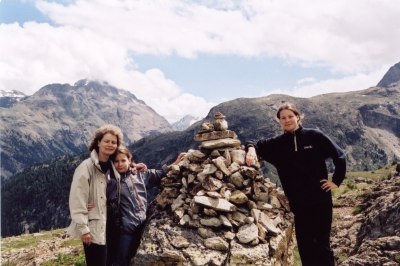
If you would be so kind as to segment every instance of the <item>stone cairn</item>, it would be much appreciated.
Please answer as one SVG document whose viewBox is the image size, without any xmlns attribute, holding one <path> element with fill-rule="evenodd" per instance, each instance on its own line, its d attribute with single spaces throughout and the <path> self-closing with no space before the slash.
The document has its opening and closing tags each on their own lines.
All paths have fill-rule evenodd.
<svg viewBox="0 0 400 266">
<path fill-rule="evenodd" d="M 186 156 L 179 164 L 171 166 L 166 177 L 162 179 L 162 190 L 157 199 L 158 211 L 150 218 L 133 264 L 134 265 L 291 265 L 293 242 L 293 216 L 290 212 L 287 200 L 282 191 L 273 183 L 262 175 L 259 164 L 249 167 L 245 164 L 245 151 L 235 132 L 228 130 L 228 125 L 224 115 L 219 112 L 215 114 L 213 122 L 203 123 L 200 130 L 193 139 L 200 142 L 199 150 L 189 150 Z"/>
</svg>

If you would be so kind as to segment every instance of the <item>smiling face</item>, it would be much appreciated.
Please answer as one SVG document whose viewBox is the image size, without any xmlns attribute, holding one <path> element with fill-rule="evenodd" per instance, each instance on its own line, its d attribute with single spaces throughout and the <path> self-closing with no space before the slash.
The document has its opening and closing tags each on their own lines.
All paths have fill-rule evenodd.
<svg viewBox="0 0 400 266">
<path fill-rule="evenodd" d="M 131 161 L 126 154 L 120 153 L 118 153 L 115 158 L 114 161 L 114 165 L 116 169 L 119 173 L 123 173 L 127 172 L 131 163 Z"/>
<path fill-rule="evenodd" d="M 297 115 L 292 111 L 287 109 L 284 109 L 280 111 L 279 116 L 279 122 L 282 128 L 285 132 L 293 132 L 299 128 L 299 125 L 300 117 Z"/>
<path fill-rule="evenodd" d="M 99 155 L 99 160 L 102 161 L 107 161 L 111 155 L 113 155 L 116 150 L 118 145 L 118 141 L 117 136 L 114 135 L 110 133 L 106 133 L 98 143 Z"/>
</svg>

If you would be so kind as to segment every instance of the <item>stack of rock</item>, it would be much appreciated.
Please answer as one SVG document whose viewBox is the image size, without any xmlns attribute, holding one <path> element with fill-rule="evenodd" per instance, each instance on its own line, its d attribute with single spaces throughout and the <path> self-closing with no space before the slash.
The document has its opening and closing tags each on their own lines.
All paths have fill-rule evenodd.
<svg viewBox="0 0 400 266">
<path fill-rule="evenodd" d="M 160 211 L 150 220 L 135 259 L 135 264 L 158 265 L 171 263 L 179 265 L 229 265 L 248 264 L 271 265 L 289 265 L 291 259 L 293 228 L 293 217 L 290 212 L 287 200 L 282 191 L 267 178 L 262 177 L 259 165 L 249 167 L 245 163 L 245 152 L 235 132 L 229 130 L 224 115 L 216 112 L 213 123 L 204 123 L 194 139 L 200 142 L 199 150 L 190 150 L 180 163 L 171 167 L 167 175 L 162 181 L 163 189 L 157 199 Z"/>
</svg>

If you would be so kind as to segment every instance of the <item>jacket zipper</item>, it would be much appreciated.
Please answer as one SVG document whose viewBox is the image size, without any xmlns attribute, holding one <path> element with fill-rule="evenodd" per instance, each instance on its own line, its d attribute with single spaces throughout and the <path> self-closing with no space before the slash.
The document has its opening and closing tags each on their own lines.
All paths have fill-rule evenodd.
<svg viewBox="0 0 400 266">
<path fill-rule="evenodd" d="M 294 133 L 294 138 L 295 152 L 297 152 L 298 151 L 297 146 L 297 141 L 296 134 L 294 131 L 293 135 Z"/>
</svg>

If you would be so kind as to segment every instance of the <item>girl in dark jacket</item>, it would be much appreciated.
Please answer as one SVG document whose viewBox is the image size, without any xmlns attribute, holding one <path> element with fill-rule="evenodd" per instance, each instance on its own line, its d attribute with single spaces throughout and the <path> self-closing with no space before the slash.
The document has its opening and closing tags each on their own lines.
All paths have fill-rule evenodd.
<svg viewBox="0 0 400 266">
<path fill-rule="evenodd" d="M 121 177 L 120 208 L 120 225 L 119 243 L 116 256 L 117 263 L 113 265 L 128 266 L 131 258 L 134 254 L 140 242 L 141 232 L 141 228 L 146 218 L 146 211 L 148 206 L 147 197 L 147 193 L 148 189 L 158 186 L 162 177 L 165 176 L 168 170 L 168 166 L 164 165 L 161 170 L 156 170 L 152 169 L 148 170 L 144 164 L 136 165 L 142 167 L 141 171 L 132 171 L 131 167 L 132 159 L 132 155 L 126 147 L 121 146 L 117 151 L 114 161 L 114 164 Z M 176 164 L 184 158 L 185 153 L 181 153 L 173 164 Z"/>
<path fill-rule="evenodd" d="M 246 159 L 247 165 L 254 165 L 258 157 L 271 163 L 276 167 L 284 191 L 289 201 L 291 209 L 295 216 L 295 226 L 297 243 L 303 266 L 327 266 L 334 265 L 333 253 L 330 247 L 330 235 L 332 219 L 332 203 L 331 190 L 338 187 L 345 177 L 346 168 L 345 153 L 325 135 L 321 131 L 314 129 L 306 129 L 301 126 L 301 115 L 294 105 L 286 103 L 278 109 L 277 117 L 284 133 L 274 138 L 248 142 L 246 146 L 247 150 Z M 325 159 L 332 158 L 335 168 L 332 181 L 328 180 L 328 174 Z"/>
</svg>

